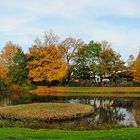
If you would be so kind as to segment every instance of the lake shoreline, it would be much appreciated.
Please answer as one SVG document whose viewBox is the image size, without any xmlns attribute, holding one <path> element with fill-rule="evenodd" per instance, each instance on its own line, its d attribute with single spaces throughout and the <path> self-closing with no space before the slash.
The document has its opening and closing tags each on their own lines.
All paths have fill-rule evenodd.
<svg viewBox="0 0 140 140">
<path fill-rule="evenodd" d="M 140 97 L 140 87 L 60 87 L 62 86 L 58 87 L 53 87 L 41 86 L 37 86 L 37 89 L 34 90 L 30 90 L 27 92 L 31 93 L 41 96 L 49 95 L 54 96 L 100 96 L 104 97 L 102 96 L 108 97 L 106 96 L 119 97 Z"/>
</svg>

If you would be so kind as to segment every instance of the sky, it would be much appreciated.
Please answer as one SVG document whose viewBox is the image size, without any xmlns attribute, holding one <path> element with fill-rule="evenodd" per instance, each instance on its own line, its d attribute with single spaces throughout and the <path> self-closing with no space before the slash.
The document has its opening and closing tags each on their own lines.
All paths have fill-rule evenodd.
<svg viewBox="0 0 140 140">
<path fill-rule="evenodd" d="M 7 41 L 11 41 L 19 45 L 26 51 L 32 46 L 34 40 L 38 37 L 43 39 L 44 32 L 51 29 L 60 36 L 62 40 L 67 37 L 81 38 L 86 44 L 91 40 L 97 41 L 101 41 L 106 40 L 111 43 L 112 48 L 117 52 L 121 54 L 124 60 L 128 59 L 129 55 L 133 54 L 135 57 L 138 55 L 140 48 L 140 0 L 4 0 L 0 0 L 0 50 L 3 48 Z"/>
</svg>

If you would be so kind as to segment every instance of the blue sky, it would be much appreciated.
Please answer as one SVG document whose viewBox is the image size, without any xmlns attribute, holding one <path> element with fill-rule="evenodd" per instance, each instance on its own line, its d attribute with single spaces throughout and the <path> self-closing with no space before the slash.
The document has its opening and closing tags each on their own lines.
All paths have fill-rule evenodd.
<svg viewBox="0 0 140 140">
<path fill-rule="evenodd" d="M 66 37 L 70 36 L 83 39 L 86 43 L 91 40 L 98 41 L 106 40 L 112 44 L 112 48 L 123 56 L 126 61 L 128 57 L 131 53 L 136 57 L 140 49 L 140 0 L 4 0 L 0 0 L 0 49 L 2 49 L 7 41 L 12 41 L 20 45 L 26 52 L 31 45 L 32 45 L 35 38 L 38 37 L 42 38 L 45 31 L 52 29 L 63 39 Z"/>
</svg>

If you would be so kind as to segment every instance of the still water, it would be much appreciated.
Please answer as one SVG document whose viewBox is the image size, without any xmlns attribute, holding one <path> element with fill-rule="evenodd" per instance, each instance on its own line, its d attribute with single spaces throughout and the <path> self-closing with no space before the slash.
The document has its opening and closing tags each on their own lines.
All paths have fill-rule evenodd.
<svg viewBox="0 0 140 140">
<path fill-rule="evenodd" d="M 40 126 L 36 126 L 34 127 L 45 128 L 53 128 L 78 130 L 81 129 L 102 129 L 111 127 L 127 127 L 132 126 L 136 127 L 140 126 L 140 98 L 132 97 L 127 98 L 125 97 L 98 97 L 72 96 L 50 96 L 52 95 L 46 96 L 39 96 L 31 94 L 15 93 L 13 94 L 0 94 L 0 106 L 3 106 L 29 103 L 38 102 L 58 102 L 73 103 L 77 103 L 88 104 L 92 105 L 94 109 L 94 113 L 91 115 L 87 117 L 75 120 L 72 120 L 64 122 L 57 122 L 43 123 L 38 125 Z"/>
</svg>

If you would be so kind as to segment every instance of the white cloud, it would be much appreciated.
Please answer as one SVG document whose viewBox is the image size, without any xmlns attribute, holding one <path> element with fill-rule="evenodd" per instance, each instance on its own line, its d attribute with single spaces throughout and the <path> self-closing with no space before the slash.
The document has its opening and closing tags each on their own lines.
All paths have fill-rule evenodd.
<svg viewBox="0 0 140 140">
<path fill-rule="evenodd" d="M 90 32 L 88 38 L 90 39 L 94 39 L 98 41 L 106 40 L 110 42 L 111 43 L 113 48 L 123 56 L 126 61 L 126 57 L 128 60 L 128 56 L 131 54 L 135 55 L 135 57 L 136 57 L 139 51 L 140 42 L 139 39 L 140 29 L 131 29 L 127 30 L 126 28 L 118 27 L 120 26 L 113 27 L 112 28 L 111 25 L 109 29 L 99 28 L 94 29 L 96 30 L 90 30 Z"/>
<path fill-rule="evenodd" d="M 48 29 L 52 28 L 56 31 L 59 31 L 62 36 L 68 34 L 83 38 L 85 40 L 92 40 L 90 39 L 99 40 L 107 40 L 113 44 L 111 45 L 116 47 L 115 49 L 119 51 L 126 51 L 124 54 L 136 53 L 138 51 L 140 31 L 140 29 L 138 26 L 136 29 L 130 28 L 124 26 L 122 21 L 120 21 L 120 25 L 117 25 L 117 23 L 112 23 L 106 20 L 106 21 L 102 23 L 97 19 L 106 17 L 104 16 L 113 17 L 120 17 L 130 18 L 131 20 L 140 19 L 140 7 L 139 9 L 140 1 L 138 0 L 94 0 L 11 0 L 0 0 L 0 29 L 1 35 L 0 40 L 6 38 L 5 40 L 13 40 L 20 44 L 21 42 L 21 46 L 25 44 L 30 47 L 33 38 L 38 36 L 42 36 L 43 32 Z M 49 17 L 50 17 L 56 20 L 50 23 Z M 46 18 L 46 21 L 42 20 Z"/>
</svg>

